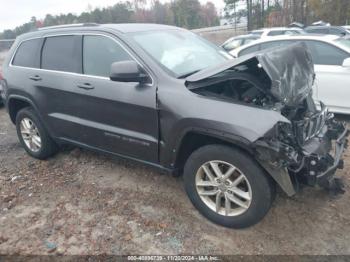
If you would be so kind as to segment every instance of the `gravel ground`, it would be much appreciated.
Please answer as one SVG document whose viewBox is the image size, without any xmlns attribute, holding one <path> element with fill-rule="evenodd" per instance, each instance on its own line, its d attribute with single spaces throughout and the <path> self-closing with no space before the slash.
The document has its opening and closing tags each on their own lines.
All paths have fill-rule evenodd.
<svg viewBox="0 0 350 262">
<path fill-rule="evenodd" d="M 185 194 L 182 183 L 182 178 L 174 178 L 155 169 L 131 162 L 93 153 L 79 149 L 66 149 L 48 161 L 38 161 L 28 156 L 21 147 L 16 136 L 15 130 L 4 109 L 0 110 L 0 254 L 74 254 L 85 255 L 110 254 L 243 254 L 350 254 L 350 201 L 349 186 L 346 186 L 347 192 L 341 199 L 331 200 L 328 193 L 320 189 L 307 188 L 291 199 L 279 192 L 271 211 L 260 224 L 245 230 L 233 230 L 214 225 L 199 214 L 192 206 Z M 346 161 L 346 168 L 338 173 L 349 184 L 349 169 L 350 161 Z M 349 151 L 345 156 L 349 159 Z"/>
</svg>

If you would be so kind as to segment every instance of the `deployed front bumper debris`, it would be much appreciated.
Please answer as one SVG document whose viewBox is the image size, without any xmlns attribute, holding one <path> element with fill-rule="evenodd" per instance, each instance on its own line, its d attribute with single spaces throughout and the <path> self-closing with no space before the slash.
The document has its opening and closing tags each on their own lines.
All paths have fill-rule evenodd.
<svg viewBox="0 0 350 262">
<path fill-rule="evenodd" d="M 334 194 L 339 194 L 344 193 L 344 188 L 341 180 L 335 177 L 336 169 L 343 169 L 344 165 L 342 158 L 343 153 L 348 143 L 349 130 L 347 130 L 345 123 L 338 122 L 333 119 L 333 115 L 323 106 L 322 111 L 318 112 L 310 117 L 301 121 L 292 122 L 294 136 L 296 139 L 294 144 L 287 144 L 276 139 L 276 133 L 271 137 L 266 137 L 256 142 L 256 146 L 257 158 L 260 162 L 287 194 L 291 195 L 295 194 L 301 184 L 312 186 L 320 186 L 329 190 Z M 283 132 L 280 127 L 277 132 Z"/>
</svg>

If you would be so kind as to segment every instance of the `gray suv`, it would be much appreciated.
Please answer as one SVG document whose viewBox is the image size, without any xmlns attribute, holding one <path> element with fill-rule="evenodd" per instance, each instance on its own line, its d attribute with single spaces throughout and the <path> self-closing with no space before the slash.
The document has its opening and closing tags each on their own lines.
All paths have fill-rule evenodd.
<svg viewBox="0 0 350 262">
<path fill-rule="evenodd" d="M 295 195 L 302 185 L 314 186 L 318 185 L 338 193 L 343 191 L 341 181 L 334 176 L 337 169 L 343 166 L 342 155 L 347 142 L 347 131 L 342 123 L 336 122 L 324 106 L 318 112 L 312 99 L 312 87 L 314 80 L 313 64 L 305 45 L 299 44 L 248 55 L 234 60 L 226 52 L 187 30 L 168 26 L 148 24 L 114 24 L 108 25 L 87 24 L 47 28 L 18 37 L 11 49 L 3 67 L 3 80 L 5 104 L 12 122 L 16 125 L 19 140 L 29 155 L 39 159 L 45 159 L 55 154 L 61 145 L 70 144 L 131 159 L 160 168 L 173 174 L 183 174 L 186 192 L 196 208 L 211 221 L 227 227 L 240 228 L 251 226 L 261 220 L 269 210 L 274 199 L 277 185 L 289 196 Z M 330 154 L 333 140 L 336 154 Z"/>
</svg>

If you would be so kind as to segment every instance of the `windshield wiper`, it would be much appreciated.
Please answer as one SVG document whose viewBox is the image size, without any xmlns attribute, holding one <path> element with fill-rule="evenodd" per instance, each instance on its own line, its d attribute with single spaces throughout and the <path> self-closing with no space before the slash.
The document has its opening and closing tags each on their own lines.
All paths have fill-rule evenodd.
<svg viewBox="0 0 350 262">
<path fill-rule="evenodd" d="M 180 79 L 185 78 L 198 72 L 202 70 L 196 70 L 191 72 L 190 72 L 180 76 L 177 78 Z"/>
</svg>

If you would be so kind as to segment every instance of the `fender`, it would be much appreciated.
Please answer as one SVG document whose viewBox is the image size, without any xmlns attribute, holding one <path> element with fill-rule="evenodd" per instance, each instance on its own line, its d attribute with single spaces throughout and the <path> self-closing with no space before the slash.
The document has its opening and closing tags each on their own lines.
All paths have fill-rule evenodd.
<svg viewBox="0 0 350 262">
<path fill-rule="evenodd" d="M 181 146 L 182 146 L 187 135 L 192 134 L 196 134 L 200 136 L 203 136 L 214 139 L 217 141 L 221 141 L 224 143 L 228 143 L 242 149 L 248 153 L 253 155 L 253 152 L 250 141 L 242 137 L 229 133 L 217 130 L 211 128 L 193 127 L 187 127 L 178 134 L 177 139 L 174 140 L 172 144 L 162 148 L 163 153 L 161 155 L 161 159 L 163 165 L 166 166 L 178 168 L 179 167 L 175 167 L 177 161 L 179 157 Z"/>
<path fill-rule="evenodd" d="M 26 102 L 31 105 L 31 106 L 35 111 L 38 115 L 41 120 L 43 119 L 40 116 L 39 111 L 37 107 L 33 101 L 26 97 L 21 95 L 20 95 L 13 94 L 9 95 L 5 101 L 5 105 L 7 110 L 10 115 L 12 121 L 15 125 L 15 118 L 14 120 L 10 113 L 10 104 L 12 100 L 20 100 L 24 102 Z"/>
<path fill-rule="evenodd" d="M 11 120 L 13 124 L 16 124 L 16 120 L 13 115 L 12 117 L 11 115 L 9 106 L 11 101 L 17 99 L 15 100 L 20 100 L 28 103 L 34 110 L 41 122 L 45 129 L 49 131 L 49 134 L 53 134 L 50 131 L 50 130 L 43 119 L 42 114 L 41 116 L 40 111 L 36 105 L 32 100 L 27 97 L 20 95 L 14 94 L 10 94 L 7 98 L 5 104 L 7 110 L 10 116 Z"/>
<path fill-rule="evenodd" d="M 191 133 L 205 136 L 228 143 L 241 149 L 253 157 L 261 167 L 264 170 L 268 173 L 271 177 L 280 187 L 288 196 L 292 196 L 296 194 L 295 188 L 291 178 L 287 170 L 285 169 L 277 169 L 273 167 L 266 162 L 259 160 L 256 156 L 255 147 L 250 141 L 243 137 L 213 129 L 209 129 L 194 127 L 185 129 L 176 141 L 176 143 L 174 147 L 170 153 L 170 167 L 179 169 L 175 164 L 179 158 L 180 150 L 186 136 Z"/>
</svg>

